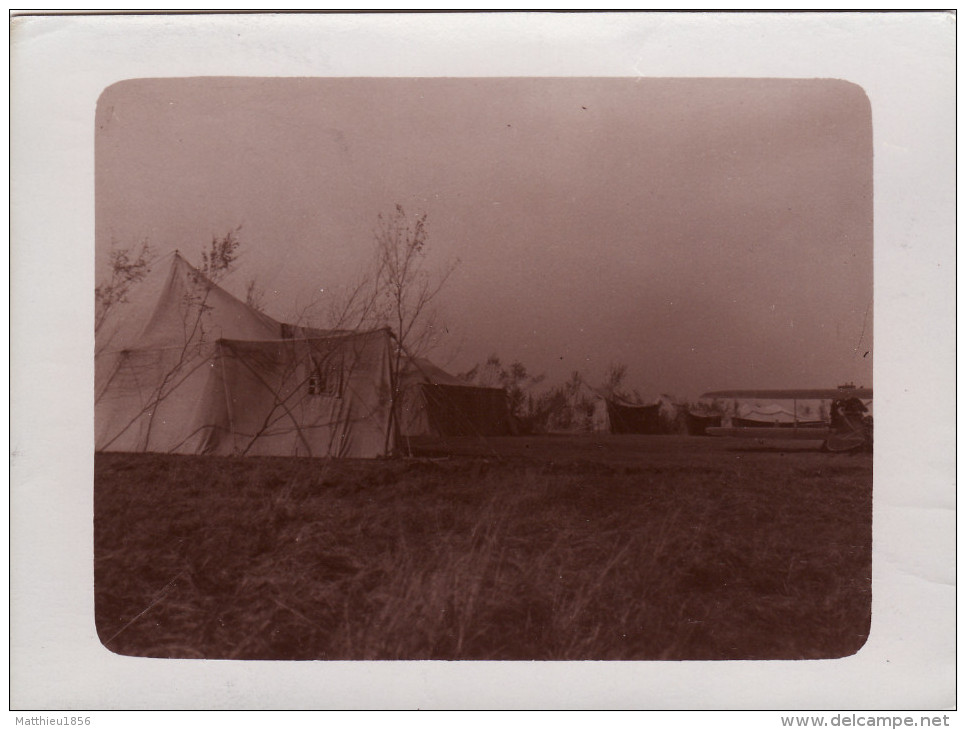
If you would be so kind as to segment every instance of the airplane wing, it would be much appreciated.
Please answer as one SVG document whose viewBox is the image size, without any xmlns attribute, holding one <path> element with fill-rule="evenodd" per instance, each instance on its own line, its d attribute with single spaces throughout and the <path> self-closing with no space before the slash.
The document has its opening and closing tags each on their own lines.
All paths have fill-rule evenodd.
<svg viewBox="0 0 966 730">
<path fill-rule="evenodd" d="M 715 391 L 704 393 L 700 398 L 711 399 L 718 398 L 722 399 L 735 398 L 785 400 L 831 400 L 854 397 L 863 400 L 873 399 L 872 388 L 850 388 L 848 389 L 823 389 L 751 390 L 729 390 Z"/>
<path fill-rule="evenodd" d="M 823 427 L 780 428 L 768 427 L 710 427 L 705 430 L 708 435 L 729 437 L 750 438 L 762 440 L 806 440 L 825 441 L 833 434 L 831 429 Z"/>
</svg>

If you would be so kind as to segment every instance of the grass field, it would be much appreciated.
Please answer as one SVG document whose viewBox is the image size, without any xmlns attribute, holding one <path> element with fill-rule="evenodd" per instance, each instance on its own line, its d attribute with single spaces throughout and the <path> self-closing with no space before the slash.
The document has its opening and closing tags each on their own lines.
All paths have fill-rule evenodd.
<svg viewBox="0 0 966 730">
<path fill-rule="evenodd" d="M 416 450 L 419 458 L 373 461 L 98 454 L 95 463 L 95 590 L 97 631 L 111 651 L 138 656 L 255 659 L 432 659 L 581 660 L 829 658 L 854 654 L 868 636 L 871 605 L 872 458 L 867 454 L 825 454 L 798 444 L 765 447 L 727 439 L 610 435 L 454 441 Z"/>
</svg>

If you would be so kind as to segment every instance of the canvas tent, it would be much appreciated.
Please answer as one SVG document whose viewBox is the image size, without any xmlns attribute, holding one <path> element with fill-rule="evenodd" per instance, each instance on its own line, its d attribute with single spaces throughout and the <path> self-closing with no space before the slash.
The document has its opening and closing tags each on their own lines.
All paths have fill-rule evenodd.
<svg viewBox="0 0 966 730">
<path fill-rule="evenodd" d="M 722 422 L 722 415 L 705 411 L 704 412 L 691 410 L 687 410 L 685 416 L 688 435 L 703 436 L 707 435 L 707 428 L 721 427 Z"/>
<path fill-rule="evenodd" d="M 392 420 L 391 341 L 390 331 L 330 332 L 286 326 L 255 310 L 214 284 L 175 253 L 137 286 L 128 301 L 119 305 L 103 319 L 95 334 L 95 446 L 96 450 L 198 454 L 243 454 L 348 457 L 375 457 L 390 453 L 395 445 Z"/>
<path fill-rule="evenodd" d="M 660 410 L 661 406 L 660 402 L 646 405 L 633 404 L 616 398 L 606 398 L 607 412 L 611 433 L 620 434 L 661 434 Z"/>
<path fill-rule="evenodd" d="M 433 438 L 491 436 L 510 435 L 513 429 L 505 390 L 501 388 L 471 386 L 446 372 L 425 358 L 406 358 L 400 372 L 401 393 L 401 406 L 399 410 L 399 434 L 408 438 L 429 437 Z"/>
<path fill-rule="evenodd" d="M 582 423 L 583 429 L 597 433 L 606 432 L 617 434 L 661 434 L 671 432 L 677 417 L 677 408 L 670 396 L 662 394 L 655 402 L 647 404 L 635 403 L 613 394 L 609 395 L 581 381 L 579 390 L 572 396 L 571 405 L 572 410 L 577 410 L 577 404 L 589 402 L 590 409 Z"/>
</svg>

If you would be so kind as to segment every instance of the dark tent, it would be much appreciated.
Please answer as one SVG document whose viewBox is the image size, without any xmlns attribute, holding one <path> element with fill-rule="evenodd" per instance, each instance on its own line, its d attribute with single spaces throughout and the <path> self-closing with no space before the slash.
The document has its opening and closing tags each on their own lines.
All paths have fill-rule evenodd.
<svg viewBox="0 0 966 730">
<path fill-rule="evenodd" d="M 405 437 L 418 437 L 425 436 L 439 438 L 511 435 L 513 429 L 505 390 L 501 388 L 482 387 L 468 385 L 424 359 L 414 358 L 405 364 L 402 375 L 402 405 L 400 411 L 400 434 Z"/>
<path fill-rule="evenodd" d="M 607 399 L 606 401 L 611 433 L 620 434 L 661 434 L 660 413 L 660 403 L 648 405 L 638 405 Z"/>
<path fill-rule="evenodd" d="M 722 416 L 720 415 L 694 413 L 689 411 L 686 415 L 687 430 L 689 435 L 707 435 L 706 429 L 710 427 L 720 427 L 722 422 Z"/>
<path fill-rule="evenodd" d="M 426 409 L 426 414 L 430 433 L 440 436 L 492 436 L 507 435 L 511 432 L 505 392 L 501 389 L 424 383 L 420 385 Z"/>
</svg>

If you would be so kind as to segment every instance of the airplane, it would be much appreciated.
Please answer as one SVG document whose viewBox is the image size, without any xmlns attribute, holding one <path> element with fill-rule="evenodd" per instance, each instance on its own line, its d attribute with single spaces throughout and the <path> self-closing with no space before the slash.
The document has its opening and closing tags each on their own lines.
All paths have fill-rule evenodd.
<svg viewBox="0 0 966 730">
<path fill-rule="evenodd" d="M 735 416 L 731 420 L 731 426 L 708 427 L 705 432 L 713 436 L 752 438 L 760 441 L 769 440 L 810 440 L 822 442 L 822 450 L 833 452 L 846 452 L 872 448 L 873 436 L 872 418 L 863 402 L 872 399 L 872 389 L 847 384 L 834 389 L 752 390 L 736 390 L 714 391 L 703 394 L 701 399 L 722 400 L 750 399 L 777 401 L 793 401 L 791 413 L 793 420 L 780 422 L 753 421 Z M 831 401 L 829 421 L 799 421 L 797 405 L 798 400 L 814 400 Z"/>
</svg>

